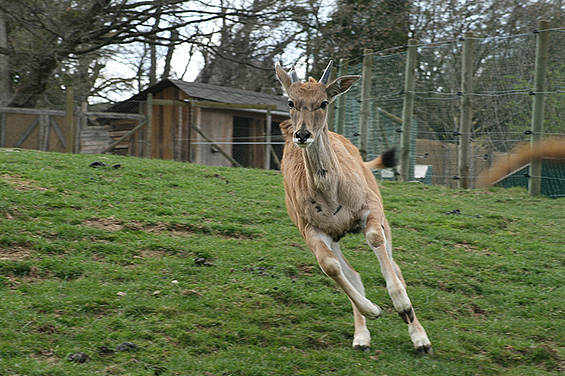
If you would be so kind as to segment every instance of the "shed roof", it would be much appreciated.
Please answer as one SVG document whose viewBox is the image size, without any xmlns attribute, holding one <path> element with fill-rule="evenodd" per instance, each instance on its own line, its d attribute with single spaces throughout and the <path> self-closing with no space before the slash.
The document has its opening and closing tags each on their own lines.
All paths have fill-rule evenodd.
<svg viewBox="0 0 565 376">
<path fill-rule="evenodd" d="M 256 105 L 261 104 L 273 105 L 277 106 L 276 111 L 288 111 L 288 100 L 285 96 L 274 95 L 258 92 L 209 84 L 170 79 L 165 79 L 137 94 L 125 101 L 115 104 L 108 111 L 125 112 L 135 112 L 131 105 L 132 102 L 145 100 L 148 93 L 154 94 L 168 87 L 174 86 L 183 92 L 192 99 L 212 101 L 222 103 L 230 103 Z"/>
</svg>

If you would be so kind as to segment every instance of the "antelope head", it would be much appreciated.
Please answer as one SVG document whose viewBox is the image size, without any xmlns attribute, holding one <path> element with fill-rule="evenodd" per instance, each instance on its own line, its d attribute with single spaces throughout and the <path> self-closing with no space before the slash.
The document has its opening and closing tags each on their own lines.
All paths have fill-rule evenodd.
<svg viewBox="0 0 565 376">
<path fill-rule="evenodd" d="M 305 82 L 300 81 L 295 71 L 286 72 L 278 63 L 275 66 L 276 75 L 288 96 L 288 102 L 290 114 L 293 126 L 293 141 L 295 145 L 305 149 L 311 145 L 325 132 L 327 132 L 326 117 L 329 105 L 338 96 L 348 91 L 350 87 L 361 77 L 356 75 L 344 76 L 340 77 L 328 84 L 328 80 L 333 66 L 333 61 L 330 61 L 319 81 L 311 77 Z"/>
</svg>

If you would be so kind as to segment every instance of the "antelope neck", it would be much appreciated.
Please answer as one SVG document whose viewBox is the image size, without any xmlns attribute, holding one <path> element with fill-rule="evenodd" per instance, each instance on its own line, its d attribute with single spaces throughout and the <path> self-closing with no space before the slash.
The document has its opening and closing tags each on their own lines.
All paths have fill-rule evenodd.
<svg viewBox="0 0 565 376">
<path fill-rule="evenodd" d="M 309 182 L 314 184 L 313 188 L 324 191 L 328 190 L 332 185 L 335 186 L 332 182 L 339 175 L 337 172 L 338 165 L 336 156 L 330 145 L 329 136 L 327 130 L 320 134 L 314 142 L 307 148 L 303 150 L 304 161 Z"/>
</svg>

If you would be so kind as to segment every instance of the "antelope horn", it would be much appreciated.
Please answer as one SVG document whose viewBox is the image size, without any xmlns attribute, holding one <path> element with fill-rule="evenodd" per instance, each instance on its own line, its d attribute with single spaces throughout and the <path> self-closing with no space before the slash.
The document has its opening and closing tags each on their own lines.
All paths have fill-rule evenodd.
<svg viewBox="0 0 565 376">
<path fill-rule="evenodd" d="M 329 77 L 332 70 L 333 64 L 333 60 L 330 60 L 319 81 L 319 82 L 323 84 L 327 84 L 328 82 Z"/>
<path fill-rule="evenodd" d="M 299 80 L 299 79 L 294 69 L 292 69 L 290 73 L 291 77 L 291 83 L 298 82 Z"/>
</svg>

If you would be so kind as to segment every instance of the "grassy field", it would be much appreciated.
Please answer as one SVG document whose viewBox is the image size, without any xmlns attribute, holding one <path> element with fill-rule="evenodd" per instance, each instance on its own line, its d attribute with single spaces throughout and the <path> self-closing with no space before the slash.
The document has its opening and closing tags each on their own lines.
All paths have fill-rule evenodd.
<svg viewBox="0 0 565 376">
<path fill-rule="evenodd" d="M 375 258 L 360 235 L 351 235 L 342 240 L 342 249 L 363 277 L 369 298 L 383 307 L 384 317 L 369 323 L 373 345 L 369 353 L 351 350 L 353 323 L 349 301 L 321 271 L 285 212 L 281 175 L 273 171 L 215 168 L 181 163 L 110 156 L 69 155 L 0 149 L 0 376 L 15 375 L 485 375 L 553 375 L 565 372 L 565 199 L 530 198 L 525 191 L 496 189 L 461 191 L 417 184 L 383 183 L 382 190 L 388 217 L 392 225 L 395 258 L 404 273 L 412 302 L 434 346 L 435 355 L 424 357 L 414 353 L 405 325 L 393 309 Z M 89 359 L 83 363 L 68 360 L 69 354 L 84 352 Z M 136 349 L 114 351 L 123 342 L 135 343 Z M 92 161 L 103 161 L 108 167 L 90 168 Z"/>
</svg>

